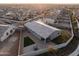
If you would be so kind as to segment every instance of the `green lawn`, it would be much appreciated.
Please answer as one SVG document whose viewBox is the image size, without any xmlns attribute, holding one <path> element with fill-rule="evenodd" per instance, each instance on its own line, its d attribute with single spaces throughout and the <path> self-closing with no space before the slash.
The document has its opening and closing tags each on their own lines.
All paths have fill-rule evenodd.
<svg viewBox="0 0 79 59">
<path fill-rule="evenodd" d="M 35 42 L 34 43 L 30 37 L 24 37 L 24 47 L 34 44 Z"/>
</svg>

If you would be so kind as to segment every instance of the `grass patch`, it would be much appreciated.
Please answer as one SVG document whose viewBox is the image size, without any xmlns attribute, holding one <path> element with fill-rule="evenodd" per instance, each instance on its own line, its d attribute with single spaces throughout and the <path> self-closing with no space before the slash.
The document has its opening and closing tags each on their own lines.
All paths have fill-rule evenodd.
<svg viewBox="0 0 79 59">
<path fill-rule="evenodd" d="M 36 42 L 33 42 L 31 38 L 27 37 L 24 37 L 24 47 L 26 47 L 26 46 L 34 44 Z"/>
<path fill-rule="evenodd" d="M 53 40 L 51 41 L 57 44 L 63 43 L 67 41 L 70 37 L 70 33 L 67 31 L 62 31 L 60 36 L 56 38 Z"/>
</svg>

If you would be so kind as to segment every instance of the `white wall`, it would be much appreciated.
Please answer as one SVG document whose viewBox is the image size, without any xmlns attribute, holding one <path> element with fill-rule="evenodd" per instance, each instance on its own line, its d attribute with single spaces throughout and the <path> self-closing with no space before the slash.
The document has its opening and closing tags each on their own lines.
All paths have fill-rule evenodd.
<svg viewBox="0 0 79 59">
<path fill-rule="evenodd" d="M 52 34 L 50 37 L 51 41 L 52 40 L 60 35 L 61 35 L 61 31 L 56 31 L 53 33 Z"/>
</svg>

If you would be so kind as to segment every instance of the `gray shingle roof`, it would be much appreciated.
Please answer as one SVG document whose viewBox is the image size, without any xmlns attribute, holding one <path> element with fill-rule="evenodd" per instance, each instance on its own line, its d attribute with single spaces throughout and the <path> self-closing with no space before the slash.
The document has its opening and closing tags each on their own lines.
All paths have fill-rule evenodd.
<svg viewBox="0 0 79 59">
<path fill-rule="evenodd" d="M 5 25 L 6 26 L 1 26 L 0 24 L 0 39 L 4 33 L 4 32 L 10 27 Z"/>
<path fill-rule="evenodd" d="M 58 31 L 60 30 L 54 27 L 52 27 L 43 23 L 39 21 L 31 21 L 33 22 L 29 22 L 24 25 L 31 30 L 36 33 L 40 36 L 46 39 L 46 38 L 54 32 L 57 31 Z"/>
</svg>

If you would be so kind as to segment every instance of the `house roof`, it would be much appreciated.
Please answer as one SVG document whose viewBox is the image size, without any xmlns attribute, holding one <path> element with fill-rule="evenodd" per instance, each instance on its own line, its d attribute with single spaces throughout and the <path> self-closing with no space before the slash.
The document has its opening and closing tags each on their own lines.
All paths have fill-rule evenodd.
<svg viewBox="0 0 79 59">
<path fill-rule="evenodd" d="M 40 36 L 46 39 L 48 37 L 49 37 L 53 32 L 58 31 L 60 30 L 54 27 L 50 27 L 52 26 L 47 25 L 40 21 L 32 21 L 27 23 L 26 22 L 25 26 Z"/>
<path fill-rule="evenodd" d="M 0 23 L 0 39 L 4 33 L 9 27 L 8 25 L 1 25 Z"/>
</svg>

